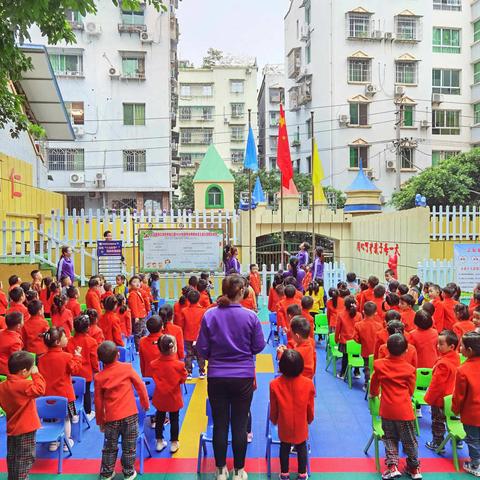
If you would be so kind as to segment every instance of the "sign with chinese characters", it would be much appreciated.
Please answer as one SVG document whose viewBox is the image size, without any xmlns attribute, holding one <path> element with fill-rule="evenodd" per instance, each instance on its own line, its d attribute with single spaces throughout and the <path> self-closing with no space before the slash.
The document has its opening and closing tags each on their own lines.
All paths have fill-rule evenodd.
<svg viewBox="0 0 480 480">
<path fill-rule="evenodd" d="M 16 182 L 20 182 L 22 178 L 22 176 L 21 175 L 16 173 L 14 169 L 12 169 L 11 172 L 10 176 L 11 190 L 11 198 L 13 199 L 22 197 L 22 193 L 16 190 Z"/>
<path fill-rule="evenodd" d="M 122 249 L 122 241 L 97 241 L 98 273 L 104 276 L 109 283 L 115 284 L 115 277 L 122 273 L 123 254 Z"/>
<path fill-rule="evenodd" d="M 473 292 L 476 284 L 480 282 L 480 244 L 454 244 L 454 258 L 455 280 L 462 290 L 463 291 Z"/>
<path fill-rule="evenodd" d="M 357 245 L 357 251 L 361 254 L 366 254 L 389 257 L 390 256 L 400 256 L 399 245 L 397 244 L 390 244 L 387 242 L 371 242 L 367 241 L 363 242 L 358 240 Z"/>
</svg>

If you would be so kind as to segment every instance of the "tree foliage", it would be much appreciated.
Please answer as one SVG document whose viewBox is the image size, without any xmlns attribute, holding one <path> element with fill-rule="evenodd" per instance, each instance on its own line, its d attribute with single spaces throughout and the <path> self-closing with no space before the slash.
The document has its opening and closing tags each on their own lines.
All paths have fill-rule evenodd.
<svg viewBox="0 0 480 480">
<path fill-rule="evenodd" d="M 22 97 L 13 93 L 9 87 L 10 82 L 14 83 L 20 80 L 25 72 L 32 68 L 31 62 L 18 47 L 18 44 L 27 43 L 31 41 L 29 30 L 33 25 L 37 25 L 47 42 L 53 46 L 63 40 L 69 44 L 76 43 L 75 35 L 65 17 L 66 10 L 72 10 L 77 11 L 83 16 L 96 13 L 96 0 L 0 0 L 0 129 L 10 125 L 10 134 L 16 138 L 20 132 L 29 129 L 38 134 L 38 129 L 33 128 L 23 110 L 24 101 Z M 122 7 L 126 9 L 134 9 L 140 6 L 140 0 L 122 0 Z M 152 5 L 158 10 L 165 7 L 161 0 L 148 0 L 148 4 Z M 111 0 L 117 7 L 119 0 Z"/>
<path fill-rule="evenodd" d="M 195 173 L 188 173 L 180 178 L 179 186 L 180 194 L 180 198 L 174 199 L 173 203 L 173 207 L 175 210 L 182 209 L 187 209 L 194 210 L 194 187 L 193 180 Z"/>
<path fill-rule="evenodd" d="M 392 203 L 396 208 L 401 210 L 415 207 L 415 197 L 417 193 L 426 197 L 428 205 L 444 206 L 449 205 L 478 205 L 480 201 L 480 196 L 474 192 L 479 191 L 480 177 L 480 147 L 471 151 L 448 158 L 436 166 L 428 168 L 421 173 L 408 180 L 403 186 L 400 192 L 393 194 Z"/>
<path fill-rule="evenodd" d="M 217 63 L 223 59 L 223 51 L 213 48 L 209 48 L 205 57 L 203 57 L 202 68 L 211 68 L 217 64 Z"/>
</svg>

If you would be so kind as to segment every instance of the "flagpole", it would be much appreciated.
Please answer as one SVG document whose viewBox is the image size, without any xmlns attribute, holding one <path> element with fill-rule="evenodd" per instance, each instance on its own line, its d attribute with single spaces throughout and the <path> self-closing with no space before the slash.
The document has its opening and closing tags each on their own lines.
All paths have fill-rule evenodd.
<svg viewBox="0 0 480 480">
<path fill-rule="evenodd" d="M 314 111 L 311 111 L 311 168 L 312 186 L 311 190 L 312 206 L 312 250 L 314 253 L 316 244 L 315 241 L 315 195 L 314 172 L 314 166 L 315 168 L 314 161 L 315 140 L 314 131 Z"/>
<path fill-rule="evenodd" d="M 280 260 L 282 270 L 283 268 L 284 263 L 283 261 L 284 257 L 283 256 L 285 251 L 284 236 L 284 224 L 283 203 L 284 196 L 283 193 L 283 174 L 281 171 L 280 180 L 280 204 L 281 236 L 281 255 Z"/>
<path fill-rule="evenodd" d="M 249 201 L 249 264 L 255 263 L 252 261 L 253 254 L 252 247 L 252 183 L 251 175 L 252 171 L 250 167 L 248 170 L 248 179 Z M 248 109 L 248 118 L 249 132 L 251 127 L 251 109 Z"/>
</svg>

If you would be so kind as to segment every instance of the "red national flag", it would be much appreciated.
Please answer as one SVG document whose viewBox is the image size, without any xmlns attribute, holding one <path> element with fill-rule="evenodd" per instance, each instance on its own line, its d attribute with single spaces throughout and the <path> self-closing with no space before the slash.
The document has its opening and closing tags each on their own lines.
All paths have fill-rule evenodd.
<svg viewBox="0 0 480 480">
<path fill-rule="evenodd" d="M 277 158 L 277 165 L 282 174 L 282 186 L 288 189 L 290 185 L 290 182 L 293 178 L 293 171 L 288 136 L 284 110 L 282 104 L 280 104 L 280 108 L 279 131 L 278 135 Z"/>
</svg>

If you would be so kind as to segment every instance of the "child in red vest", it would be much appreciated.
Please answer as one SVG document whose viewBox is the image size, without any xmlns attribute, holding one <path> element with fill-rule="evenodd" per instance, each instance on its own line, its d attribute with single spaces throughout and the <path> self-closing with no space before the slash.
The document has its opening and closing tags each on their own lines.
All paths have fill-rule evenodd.
<svg viewBox="0 0 480 480">
<path fill-rule="evenodd" d="M 85 297 L 85 301 L 87 309 L 95 309 L 97 312 L 99 317 L 102 315 L 101 294 L 100 292 L 101 290 L 99 279 L 96 277 L 91 277 L 88 283 L 89 288 L 87 292 Z"/>
<path fill-rule="evenodd" d="M 188 302 L 186 296 L 188 292 L 188 287 L 182 287 L 182 294 L 174 305 L 174 312 L 173 321 L 176 326 L 180 327 L 183 332 L 184 323 L 183 310 L 188 306 Z"/>
<path fill-rule="evenodd" d="M 163 334 L 161 330 L 162 326 L 162 321 L 160 315 L 152 315 L 147 321 L 147 329 L 150 334 L 140 339 L 139 349 L 140 365 L 142 377 L 152 377 L 152 370 L 150 366 L 151 362 L 159 357 L 158 342 Z"/>
<path fill-rule="evenodd" d="M 66 294 L 67 300 L 65 307 L 71 311 L 73 318 L 80 316 L 81 310 L 80 303 L 78 302 L 79 294 L 78 290 L 75 286 L 70 286 L 67 290 Z"/>
<path fill-rule="evenodd" d="M 331 298 L 327 302 L 326 306 L 326 310 L 329 328 L 329 332 L 334 332 L 336 328 L 338 316 L 344 309 L 344 299 L 340 295 L 339 290 L 335 288 L 330 288 L 327 295 Z"/>
<path fill-rule="evenodd" d="M 183 399 L 181 390 L 181 386 L 186 380 L 188 374 L 182 361 L 178 360 L 176 338 L 170 335 L 163 335 L 158 342 L 157 350 L 159 354 L 156 359 L 152 361 L 150 367 L 155 384 L 155 391 L 152 399 L 152 403 L 157 410 L 155 423 L 156 449 L 159 452 L 163 451 L 167 445 L 163 435 L 164 424 L 167 412 L 169 412 L 170 428 L 170 453 L 176 453 L 179 449 L 179 444 L 178 440 L 179 432 L 179 412 L 183 407 Z"/>
<path fill-rule="evenodd" d="M 188 373 L 188 379 L 192 379 L 192 362 L 196 357 L 199 369 L 199 378 L 204 379 L 206 375 L 205 372 L 205 359 L 198 354 L 195 346 L 200 329 L 202 317 L 205 311 L 198 303 L 201 295 L 195 290 L 191 290 L 187 295 L 187 299 L 190 304 L 183 312 L 185 321 L 184 330 L 184 336 L 186 351 L 185 367 Z"/>
<path fill-rule="evenodd" d="M 203 279 L 199 279 L 197 286 L 197 290 L 200 294 L 200 297 L 199 304 L 202 308 L 207 309 L 210 305 L 211 303 L 207 288 L 208 284 L 207 280 Z"/>
<path fill-rule="evenodd" d="M 84 312 L 89 318 L 90 322 L 90 326 L 88 330 L 88 334 L 96 340 L 98 347 L 104 340 L 104 335 L 102 329 L 98 325 L 98 312 L 94 309 L 88 309 Z"/>
<path fill-rule="evenodd" d="M 4 330 L 0 331 L 0 374 L 8 375 L 8 359 L 12 353 L 23 349 L 23 342 L 21 334 L 23 325 L 24 323 L 22 314 L 17 310 L 6 315 L 5 320 L 7 328 Z"/>
<path fill-rule="evenodd" d="M 452 331 L 444 330 L 438 337 L 438 349 L 440 356 L 434 365 L 431 383 L 425 395 L 425 400 L 431 407 L 431 426 L 433 439 L 425 444 L 427 448 L 435 451 L 443 441 L 446 430 L 445 425 L 446 420 L 444 412 L 444 397 L 453 393 L 456 372 L 460 364 L 460 359 L 456 350 L 459 342 L 456 334 Z"/>
<path fill-rule="evenodd" d="M 304 364 L 301 354 L 294 350 L 284 350 L 279 363 L 279 369 L 282 375 L 270 382 L 270 420 L 274 425 L 278 425 L 278 433 L 280 441 L 280 459 L 281 467 L 280 480 L 289 480 L 289 458 L 292 445 L 295 445 L 298 461 L 298 480 L 307 480 L 307 452 L 308 426 L 314 420 L 314 386 L 312 380 L 302 375 Z"/>
<path fill-rule="evenodd" d="M 245 293 L 244 291 L 244 296 L 240 303 L 244 308 L 251 310 L 255 312 L 257 311 L 255 297 L 251 294 L 249 289 L 248 286 L 248 280 L 245 280 L 246 284 Z M 207 307 L 201 307 L 204 308 L 208 308 L 209 304 Z M 199 284 L 200 286 L 200 281 Z"/>
<path fill-rule="evenodd" d="M 434 365 L 438 358 L 438 351 L 437 347 L 438 341 L 438 333 L 434 327 L 433 329 L 433 321 L 431 316 L 424 310 L 419 310 L 415 315 L 414 323 L 417 328 L 411 332 L 410 331 L 409 343 L 415 347 L 417 351 L 418 361 L 417 368 L 433 368 Z"/>
<path fill-rule="evenodd" d="M 146 335 L 146 318 L 149 311 L 147 304 L 140 290 L 140 278 L 137 276 L 133 276 L 129 281 L 128 305 L 131 311 L 132 319 L 132 329 L 134 336 L 135 347 L 138 352 L 140 338 Z"/>
<path fill-rule="evenodd" d="M 51 277 L 45 277 L 42 281 L 42 287 L 39 293 L 39 299 L 42 303 L 44 307 L 44 313 L 46 317 L 50 316 L 49 302 L 48 302 L 50 295 L 50 286 L 53 282 L 53 278 Z"/>
<path fill-rule="evenodd" d="M 257 264 L 251 264 L 249 269 L 250 273 L 248 279 L 250 284 L 254 291 L 257 301 L 258 303 L 258 298 L 261 292 L 262 285 L 261 284 L 261 278 L 259 273 L 259 269 Z"/>
<path fill-rule="evenodd" d="M 463 303 L 459 303 L 454 307 L 454 311 L 456 318 L 456 322 L 453 326 L 453 330 L 459 339 L 466 333 L 475 330 L 475 325 L 470 319 L 470 313 L 467 305 L 461 304 Z"/>
<path fill-rule="evenodd" d="M 368 301 L 374 301 L 374 291 L 375 287 L 379 284 L 379 279 L 375 276 L 370 276 L 367 282 L 368 288 L 360 292 L 358 296 L 359 311 L 363 311 L 364 304 Z"/>
<path fill-rule="evenodd" d="M 442 299 L 442 290 L 440 286 L 435 284 L 430 285 L 428 295 L 429 295 L 430 303 L 434 306 L 435 310 L 433 316 L 434 325 L 438 332 L 440 332 L 444 330 L 445 314 L 444 307 Z"/>
<path fill-rule="evenodd" d="M 315 322 L 311 310 L 314 304 L 313 298 L 309 296 L 304 296 L 301 301 L 301 315 L 309 322 L 310 326 L 310 338 L 314 339 Z"/>
<path fill-rule="evenodd" d="M 380 407 L 380 415 L 382 419 L 382 426 L 384 433 L 384 441 L 386 457 L 385 461 L 387 469 L 382 476 L 383 479 L 399 478 L 401 474 L 398 469 L 398 445 L 400 441 L 407 456 L 405 473 L 414 480 L 418 480 L 422 478 L 419 467 L 418 452 L 418 444 L 415 434 L 415 418 L 411 400 L 416 384 L 416 369 L 404 360 L 404 354 L 407 349 L 407 342 L 404 336 L 400 334 L 395 334 L 390 336 L 387 342 L 389 356 L 375 361 L 374 366 L 374 372 L 371 378 L 370 389 L 370 396 L 375 397 L 379 395 L 381 388 Z"/>
<path fill-rule="evenodd" d="M 115 295 L 114 294 L 112 284 L 108 283 L 105 283 L 104 286 L 104 292 L 101 296 L 101 301 L 103 302 L 107 297 Z"/>
<path fill-rule="evenodd" d="M 387 331 L 389 323 L 394 320 L 401 322 L 401 316 L 399 312 L 395 310 L 388 310 L 385 315 L 385 322 L 387 326 L 387 329 L 382 329 L 377 332 L 375 341 L 374 354 L 374 358 L 377 359 L 379 354 L 379 350 L 382 345 L 386 345 L 388 338 L 390 335 L 388 331 Z"/>
<path fill-rule="evenodd" d="M 51 327 L 44 335 L 44 340 L 45 344 L 48 348 L 48 352 L 41 357 L 38 362 L 38 367 L 40 372 L 46 381 L 46 390 L 45 395 L 50 396 L 59 396 L 67 398 L 68 404 L 67 418 L 65 420 L 65 441 L 69 443 L 70 448 L 75 444 L 71 436 L 71 421 L 77 414 L 75 406 L 75 395 L 71 379 L 71 375 L 75 375 L 82 369 L 82 358 L 81 347 L 76 348 L 73 355 L 63 350 L 68 346 L 68 338 L 63 328 Z M 52 442 L 49 447 L 50 451 L 56 451 L 59 447 L 58 442 Z M 68 451 L 66 444 L 63 451 Z"/>
<path fill-rule="evenodd" d="M 405 336 L 404 325 L 402 321 L 398 319 L 396 320 L 391 320 L 387 325 L 387 336 L 385 339 L 385 343 L 381 345 L 378 351 L 378 355 L 375 359 L 379 359 L 387 357 L 389 354 L 387 346 L 388 337 L 392 335 L 397 333 Z M 405 361 L 411 364 L 416 370 L 418 361 L 417 358 L 417 353 L 415 347 L 408 343 L 408 339 L 407 341 L 408 345 L 404 355 Z M 378 340 L 378 333 L 377 338 Z"/>
<path fill-rule="evenodd" d="M 41 426 L 36 407 L 35 399 L 45 394 L 46 383 L 34 363 L 33 355 L 24 351 L 17 351 L 10 356 L 8 363 L 9 374 L 6 381 L 0 383 L 0 407 L 5 411 L 7 419 L 7 466 L 9 479 L 27 479 L 30 470 L 35 460 L 36 448 L 36 432 Z"/>
<path fill-rule="evenodd" d="M 465 471 L 476 476 L 480 476 L 480 452 L 478 444 L 478 440 L 480 437 L 480 385 L 478 373 L 480 369 L 480 333 L 476 332 L 468 332 L 462 338 L 460 352 L 467 358 L 466 362 L 457 369 L 452 402 L 452 411 L 460 415 L 466 434 L 465 442 L 467 443 L 469 450 L 470 461 L 464 463 L 463 467 Z"/>
<path fill-rule="evenodd" d="M 287 320 L 287 309 L 290 305 L 295 304 L 301 306 L 301 300 L 295 298 L 296 290 L 295 286 L 291 285 L 287 285 L 284 290 L 285 298 L 278 303 L 277 308 L 277 322 L 278 328 L 283 328 L 285 332 L 289 332 L 289 324 Z"/>
<path fill-rule="evenodd" d="M 119 318 L 122 335 L 125 337 L 130 337 L 132 333 L 132 323 L 131 312 L 127 306 L 125 297 L 121 294 L 116 294 L 115 297 L 117 300 L 117 310 L 116 312 Z"/>
<path fill-rule="evenodd" d="M 274 277 L 273 283 L 269 290 L 268 301 L 268 310 L 271 312 L 277 312 L 278 303 L 284 298 L 284 291 L 283 278 L 281 274 L 276 274 Z M 279 286 L 278 291 L 276 290 Z"/>
<path fill-rule="evenodd" d="M 52 326 L 64 328 L 63 329 L 69 338 L 73 329 L 73 316 L 71 311 L 66 308 L 66 297 L 62 295 L 56 295 L 53 300 L 51 308 L 51 316 Z"/>
<path fill-rule="evenodd" d="M 383 307 L 384 305 L 386 290 L 383 285 L 379 284 L 374 289 L 374 297 L 372 301 L 377 307 L 376 314 L 379 320 L 382 327 L 384 322 L 385 316 L 385 312 Z"/>
<path fill-rule="evenodd" d="M 147 314 L 150 312 L 153 300 L 151 289 L 150 289 L 148 276 L 144 274 L 139 274 L 140 283 L 139 290 L 143 297 Z"/>
<path fill-rule="evenodd" d="M 86 380 L 86 388 L 84 396 L 84 410 L 90 422 L 95 416 L 95 412 L 92 412 L 91 391 L 91 385 L 94 373 L 99 373 L 99 366 L 97 352 L 97 343 L 95 339 L 91 337 L 88 333 L 90 322 L 88 315 L 84 314 L 74 318 L 75 335 L 70 338 L 66 350 L 73 355 L 77 351 L 81 351 L 82 363 L 80 370 L 76 374 Z M 77 423 L 79 417 L 73 418 L 73 423 Z"/>
<path fill-rule="evenodd" d="M 115 296 L 111 295 L 106 298 L 104 302 L 105 311 L 104 315 L 100 319 L 98 324 L 103 332 L 105 340 L 112 341 L 118 346 L 124 347 L 124 343 L 122 339 L 122 333 L 121 329 L 120 320 L 116 312 L 117 307 L 118 303 Z"/>
<path fill-rule="evenodd" d="M 173 310 L 170 304 L 166 303 L 160 308 L 159 312 L 162 322 L 162 329 L 161 327 L 162 334 L 174 336 L 176 340 L 177 355 L 179 360 L 183 360 L 185 355 L 184 350 L 184 344 L 183 329 L 173 323 Z"/>
<path fill-rule="evenodd" d="M 25 324 L 24 322 L 22 334 L 24 345 L 24 349 L 32 353 L 35 353 L 37 357 L 39 357 L 47 352 L 48 350 L 43 341 L 43 334 L 50 329 L 49 323 L 45 319 L 43 315 L 43 304 L 38 300 L 34 300 L 28 304 L 28 308 L 30 316 L 29 321 Z"/>
<path fill-rule="evenodd" d="M 26 301 L 25 293 L 23 289 L 19 287 L 14 287 L 9 293 L 10 300 L 10 304 L 6 314 L 17 311 L 21 313 L 23 316 L 24 323 L 29 320 L 30 316 L 27 309 L 25 305 L 25 299 Z"/>
<path fill-rule="evenodd" d="M 302 316 L 295 316 L 291 321 L 291 328 L 293 344 L 293 349 L 300 353 L 304 362 L 304 368 L 301 374 L 313 380 L 316 368 L 316 354 L 314 341 L 310 337 L 310 326 L 307 320 Z"/>
<path fill-rule="evenodd" d="M 414 319 L 415 317 L 415 312 L 413 308 L 415 304 L 415 300 L 413 296 L 409 294 L 403 294 L 400 298 L 399 306 L 402 320 L 405 326 L 405 330 L 409 333 L 415 329 Z"/>
<path fill-rule="evenodd" d="M 443 328 L 446 329 L 453 330 L 453 326 L 456 322 L 455 312 L 454 311 L 455 307 L 459 302 L 454 298 L 457 292 L 457 286 L 453 283 L 449 283 L 443 290 L 443 296 L 444 318 L 444 323 Z"/>
</svg>

